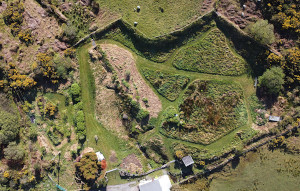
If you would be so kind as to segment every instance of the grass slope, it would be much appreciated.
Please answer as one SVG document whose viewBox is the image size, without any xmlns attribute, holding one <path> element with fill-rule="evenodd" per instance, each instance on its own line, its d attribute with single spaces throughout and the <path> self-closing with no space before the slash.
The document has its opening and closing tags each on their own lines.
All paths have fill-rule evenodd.
<svg viewBox="0 0 300 191">
<path fill-rule="evenodd" d="M 160 94 L 166 98 L 171 101 L 173 101 L 177 99 L 180 93 L 186 86 L 189 81 L 189 78 L 181 75 L 166 73 L 158 71 L 156 71 L 148 69 L 143 69 L 142 72 L 145 77 L 154 87 Z"/>
<path fill-rule="evenodd" d="M 150 38 L 156 36 L 171 32 L 176 29 L 186 25 L 192 20 L 201 15 L 201 9 L 203 0 L 177 1 L 175 0 L 148 0 L 144 1 L 132 0 L 116 0 L 112 1 L 106 0 L 97 0 L 99 3 L 101 8 L 104 8 L 117 13 L 122 13 L 123 19 L 133 25 L 134 22 L 138 22 L 136 28 L 146 35 Z M 134 11 L 137 6 L 141 6 L 140 12 Z"/>
<path fill-rule="evenodd" d="M 238 56 L 232 52 L 226 41 L 225 35 L 218 29 L 213 29 L 204 39 L 200 39 L 193 43 L 186 45 L 182 49 L 178 51 L 174 58 L 173 64 L 176 68 L 184 70 L 206 73 L 212 74 L 227 75 L 239 75 L 243 74 L 246 70 L 246 63 Z"/>
</svg>

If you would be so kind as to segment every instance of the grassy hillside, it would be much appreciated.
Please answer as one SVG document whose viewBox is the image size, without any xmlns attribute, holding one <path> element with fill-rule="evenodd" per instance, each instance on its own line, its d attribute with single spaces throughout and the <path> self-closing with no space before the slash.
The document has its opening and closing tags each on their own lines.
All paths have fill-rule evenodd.
<svg viewBox="0 0 300 191">
<path fill-rule="evenodd" d="M 152 37 L 160 35 L 171 32 L 174 30 L 186 25 L 199 16 L 204 12 L 201 11 L 203 0 L 178 1 L 174 0 L 148 0 L 144 1 L 132 0 L 116 0 L 112 1 L 104 0 L 97 0 L 102 8 L 104 8 L 116 13 L 120 13 L 123 17 L 123 19 L 133 25 L 134 22 L 138 22 L 136 28 L 149 37 Z M 140 12 L 134 11 L 137 6 L 141 6 Z"/>
</svg>

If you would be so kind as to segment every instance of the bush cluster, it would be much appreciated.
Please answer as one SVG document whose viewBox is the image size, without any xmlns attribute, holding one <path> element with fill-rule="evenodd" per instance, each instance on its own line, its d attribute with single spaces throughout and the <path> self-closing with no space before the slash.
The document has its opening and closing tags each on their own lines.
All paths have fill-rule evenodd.
<svg viewBox="0 0 300 191">
<path fill-rule="evenodd" d="M 23 17 L 24 7 L 22 2 L 18 1 L 14 2 L 11 2 L 7 7 L 3 14 L 3 18 L 6 25 L 8 25 L 11 30 L 11 31 L 14 36 L 18 36 L 21 41 L 28 45 L 33 41 L 31 34 L 31 30 L 29 29 L 27 29 L 23 31 L 21 29 L 23 21 Z"/>
</svg>

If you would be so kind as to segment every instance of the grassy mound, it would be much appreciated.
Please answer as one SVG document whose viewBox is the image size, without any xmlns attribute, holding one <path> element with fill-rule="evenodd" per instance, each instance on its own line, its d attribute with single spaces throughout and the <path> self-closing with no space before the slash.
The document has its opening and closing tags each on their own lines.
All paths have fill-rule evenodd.
<svg viewBox="0 0 300 191">
<path fill-rule="evenodd" d="M 225 35 L 218 29 L 214 29 L 203 39 L 197 41 L 182 48 L 175 56 L 173 64 L 176 68 L 184 70 L 200 72 L 205 73 L 225 75 L 240 75 L 244 73 L 246 69 L 245 62 L 240 58 L 235 55 L 231 50 L 227 44 Z"/>
<path fill-rule="evenodd" d="M 174 108 L 168 108 L 165 110 L 164 117 L 163 128 L 168 136 L 192 142 L 204 144 L 210 144 L 236 128 L 245 125 L 247 121 L 247 112 L 243 100 L 243 96 L 242 89 L 237 85 L 232 83 L 220 81 L 194 81 L 188 88 L 184 95 L 178 110 Z"/>
<path fill-rule="evenodd" d="M 148 69 L 143 69 L 142 72 L 145 77 L 154 87 L 160 94 L 166 98 L 171 101 L 173 101 L 177 99 L 180 93 L 185 87 L 189 81 L 189 78 L 181 75 L 171 74 L 161 72 Z"/>
<path fill-rule="evenodd" d="M 113 12 L 122 14 L 122 18 L 130 24 L 133 25 L 134 21 L 139 23 L 136 27 L 138 29 L 150 38 L 159 35 L 171 32 L 178 28 L 186 25 L 193 19 L 197 16 L 201 16 L 201 12 L 202 4 L 203 0 L 180 1 L 172 0 L 152 0 L 148 1 L 124 0 L 116 0 L 112 1 L 104 0 L 98 0 L 101 8 L 107 9 Z M 133 9 L 140 5 L 140 11 L 138 12 Z"/>
</svg>

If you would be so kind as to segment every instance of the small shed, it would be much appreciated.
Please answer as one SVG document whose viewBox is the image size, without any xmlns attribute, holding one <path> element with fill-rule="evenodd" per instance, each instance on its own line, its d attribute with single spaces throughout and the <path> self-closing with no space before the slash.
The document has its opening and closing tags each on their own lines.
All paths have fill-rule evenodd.
<svg viewBox="0 0 300 191">
<path fill-rule="evenodd" d="M 282 119 L 278 116 L 272 116 L 270 115 L 269 117 L 269 121 L 272 122 L 278 122 Z"/>
<path fill-rule="evenodd" d="M 193 164 L 194 164 L 194 162 L 191 156 L 189 155 L 184 157 L 183 156 L 182 160 L 185 166 L 187 167 Z"/>
<path fill-rule="evenodd" d="M 97 153 L 96 151 L 96 154 L 99 162 L 100 161 L 101 161 L 105 159 L 104 155 L 102 153 L 98 151 Z"/>
</svg>

